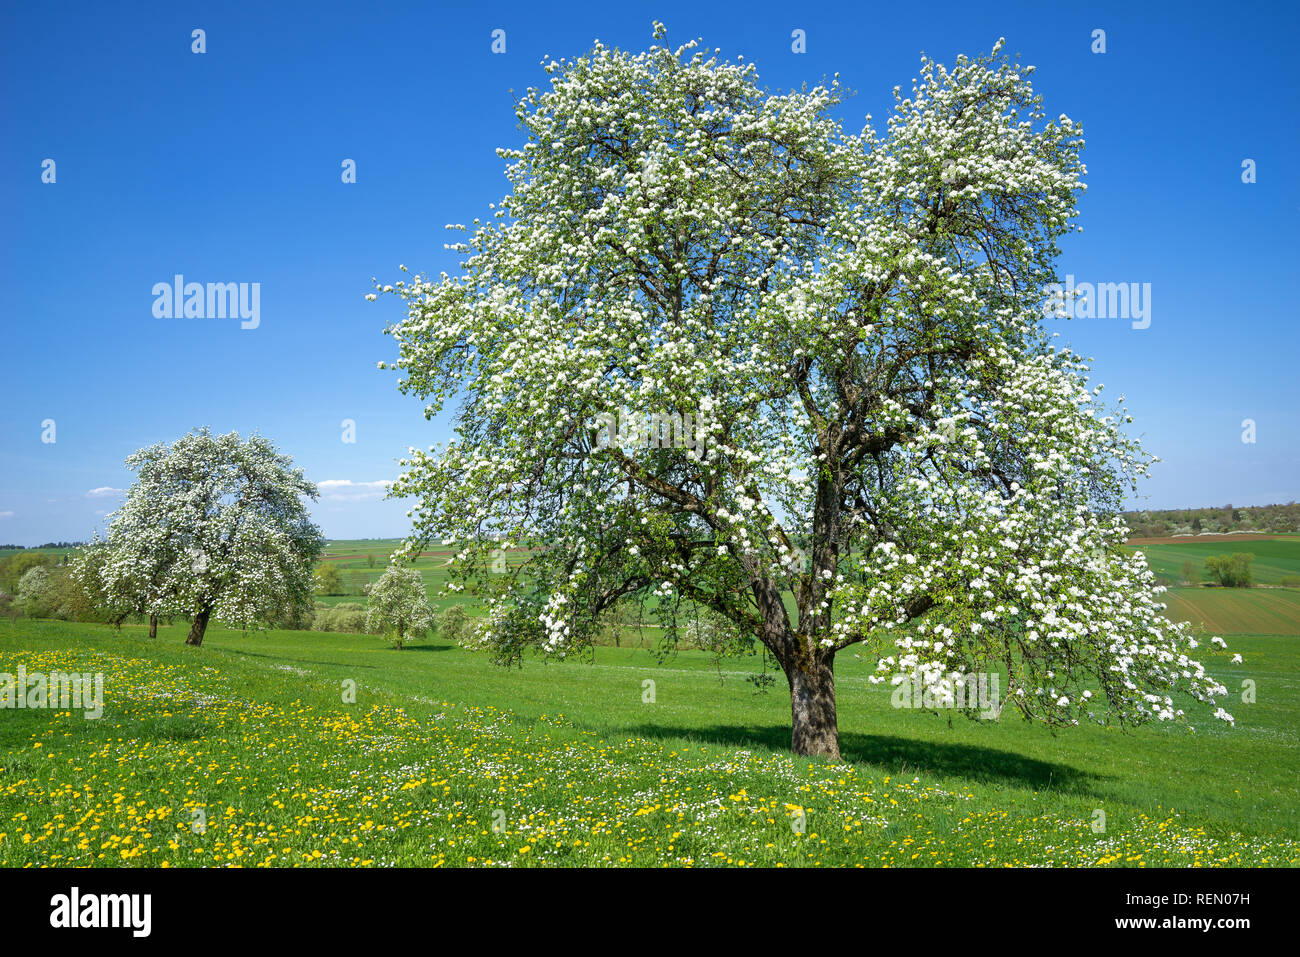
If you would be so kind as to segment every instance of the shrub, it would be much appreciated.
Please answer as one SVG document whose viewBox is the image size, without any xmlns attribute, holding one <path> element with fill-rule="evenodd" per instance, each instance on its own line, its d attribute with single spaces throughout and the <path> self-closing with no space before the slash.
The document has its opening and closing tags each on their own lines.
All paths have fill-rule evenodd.
<svg viewBox="0 0 1300 957">
<path fill-rule="evenodd" d="M 284 609 L 278 617 L 272 621 L 273 627 L 284 630 L 306 630 L 313 629 L 316 609 L 306 605 L 291 606 Z"/>
<path fill-rule="evenodd" d="M 26 569 L 18 583 L 16 603 L 26 616 L 33 618 L 50 616 L 47 595 L 50 590 L 50 574 L 45 565 L 36 565 Z"/>
<path fill-rule="evenodd" d="M 17 592 L 19 582 L 23 575 L 33 567 L 48 566 L 52 564 L 51 558 L 46 553 L 26 551 L 9 556 L 0 561 L 0 588 L 11 595 Z"/>
<path fill-rule="evenodd" d="M 315 571 L 316 585 L 317 594 L 332 596 L 345 594 L 342 573 L 336 565 L 326 563 L 319 566 Z"/>
<path fill-rule="evenodd" d="M 473 630 L 467 614 L 462 605 L 452 605 L 442 610 L 437 619 L 437 633 L 439 637 L 462 645 L 470 639 Z"/>
<path fill-rule="evenodd" d="M 58 566 L 51 570 L 49 588 L 46 594 L 46 601 L 49 617 L 72 621 L 108 623 L 119 619 L 123 611 L 107 604 L 100 593 L 82 577 L 75 573 L 77 566 L 75 562 L 71 565 Z"/>
<path fill-rule="evenodd" d="M 105 621 L 105 617 L 96 615 L 95 603 L 75 577 L 70 574 L 68 567 L 51 565 L 34 565 L 25 572 L 19 582 L 16 596 L 13 600 L 13 607 L 29 618 L 49 618 L 68 621 Z"/>
<path fill-rule="evenodd" d="M 1253 580 L 1251 566 L 1254 557 L 1249 553 L 1236 553 L 1230 556 L 1213 556 L 1207 559 L 1205 565 L 1207 572 L 1224 587 L 1250 587 Z"/>
<path fill-rule="evenodd" d="M 366 612 L 361 604 L 345 602 L 332 606 L 318 604 L 315 608 L 312 621 L 312 630 L 318 631 L 360 634 L 366 634 Z"/>
</svg>

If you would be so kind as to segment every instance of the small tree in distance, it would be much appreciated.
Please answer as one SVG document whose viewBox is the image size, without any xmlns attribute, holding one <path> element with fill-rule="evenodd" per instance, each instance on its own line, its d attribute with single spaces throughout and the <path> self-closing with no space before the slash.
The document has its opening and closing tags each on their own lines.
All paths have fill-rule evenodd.
<svg viewBox="0 0 1300 957">
<path fill-rule="evenodd" d="M 315 572 L 316 592 L 321 595 L 328 596 L 344 595 L 345 591 L 342 573 L 336 565 L 327 562 L 320 565 Z"/>
<path fill-rule="evenodd" d="M 433 625 L 433 614 L 422 577 L 415 568 L 390 565 L 368 590 L 369 601 L 365 629 L 372 633 L 385 633 L 391 635 L 399 652 L 405 639 L 423 637 Z"/>
<path fill-rule="evenodd" d="M 1206 570 L 1222 587 L 1250 587 L 1253 582 L 1252 564 L 1254 556 L 1250 553 L 1236 553 L 1232 555 L 1210 556 L 1205 563 Z"/>
<path fill-rule="evenodd" d="M 50 559 L 48 555 L 37 551 L 23 551 L 0 560 L 0 588 L 12 595 L 17 589 L 19 580 L 29 569 L 38 565 L 50 565 Z"/>
<path fill-rule="evenodd" d="M 42 617 L 48 612 L 44 602 L 51 583 L 49 571 L 45 565 L 35 565 L 24 572 L 18 584 L 16 599 L 19 606 L 28 617 Z"/>
</svg>

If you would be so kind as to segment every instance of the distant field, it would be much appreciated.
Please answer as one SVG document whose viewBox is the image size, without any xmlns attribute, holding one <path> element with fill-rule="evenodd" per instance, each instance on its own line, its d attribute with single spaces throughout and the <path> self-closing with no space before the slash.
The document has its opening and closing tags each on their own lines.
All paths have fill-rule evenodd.
<svg viewBox="0 0 1300 957">
<path fill-rule="evenodd" d="M 324 561 L 340 569 L 347 594 L 340 596 L 318 596 L 316 600 L 322 604 L 332 605 L 347 602 L 364 604 L 366 600 L 361 588 L 378 580 L 388 562 L 390 556 L 401 543 L 398 539 L 333 540 L 326 545 Z M 457 551 L 434 544 L 423 552 L 413 565 L 421 574 L 431 601 L 437 608 L 464 603 L 473 614 L 473 603 L 452 594 L 440 599 L 438 595 L 449 579 L 447 563 Z M 506 553 L 504 557 L 508 566 L 512 566 L 523 560 L 522 553 Z"/>
<path fill-rule="evenodd" d="M 1165 595 L 1169 618 L 1193 622 L 1216 634 L 1238 634 L 1300 636 L 1300 590 L 1279 588 L 1175 588 Z"/>
<path fill-rule="evenodd" d="M 1166 596 L 1171 619 L 1190 621 L 1215 634 L 1300 635 L 1300 590 L 1292 588 L 1219 589 L 1173 587 Z M 1244 551 L 1255 555 L 1253 570 L 1257 584 L 1275 586 L 1282 581 L 1300 578 L 1300 536 L 1229 535 L 1194 539 L 1184 538 L 1129 542 L 1141 550 L 1156 573 L 1174 581 L 1181 580 L 1183 563 L 1191 561 L 1197 581 L 1205 581 L 1204 564 L 1206 557 Z M 396 539 L 333 540 L 326 545 L 324 560 L 342 571 L 346 595 L 316 597 L 317 602 L 328 605 L 367 602 L 362 589 L 377 580 L 400 541 Z M 479 614 L 472 597 L 452 595 L 437 597 L 449 579 L 447 563 L 456 550 L 432 543 L 413 565 L 421 574 L 432 603 L 439 609 L 462 603 L 471 615 Z M 648 647 L 657 643 L 659 631 L 652 621 L 642 627 L 630 626 L 619 631 L 620 643 Z M 525 559 L 523 553 L 506 553 L 505 559 L 511 566 Z M 65 550 L 46 549 L 50 554 L 61 555 Z"/>
<path fill-rule="evenodd" d="M 56 556 L 60 556 L 75 552 L 79 549 L 73 548 L 25 548 L 21 549 L 13 548 L 0 548 L 0 558 L 23 552 L 37 552 Z"/>
<path fill-rule="evenodd" d="M 1300 579 L 1300 536 L 1225 535 L 1197 539 L 1181 538 L 1128 542 L 1144 554 L 1152 569 L 1167 580 L 1182 581 L 1184 563 L 1191 563 L 1194 582 L 1206 582 L 1205 560 L 1211 556 L 1247 552 L 1254 556 L 1252 571 L 1257 585 L 1271 587 L 1233 588 L 1207 587 L 1173 587 L 1166 593 L 1167 615 L 1174 620 L 1189 621 L 1213 634 L 1236 634 L 1300 636 L 1300 589 L 1278 587 L 1278 583 Z"/>
<path fill-rule="evenodd" d="M 1255 581 L 1259 584 L 1276 584 L 1287 578 L 1300 579 L 1300 536 L 1265 536 L 1226 535 L 1205 539 L 1168 539 L 1152 544 L 1129 543 L 1145 555 L 1149 564 L 1156 573 L 1175 580 L 1181 579 L 1183 566 L 1187 561 L 1192 564 L 1196 581 L 1209 581 L 1204 569 L 1205 560 L 1211 556 L 1247 552 L 1255 556 L 1252 568 Z"/>
<path fill-rule="evenodd" d="M 1272 588 L 1232 589 L 1206 588 L 1174 588 L 1166 596 L 1171 619 L 1191 621 L 1216 634 L 1251 634 L 1300 635 L 1300 590 Z M 1246 550 L 1256 557 L 1253 568 L 1258 584 L 1274 584 L 1288 578 L 1300 577 L 1300 536 L 1223 536 L 1208 540 L 1172 539 L 1170 544 L 1147 544 L 1140 549 L 1156 572 L 1172 579 L 1180 579 L 1183 562 L 1190 561 L 1201 579 L 1206 557 Z M 321 603 L 366 602 L 360 586 L 376 580 L 399 541 L 394 539 L 330 541 L 325 559 L 341 569 L 349 595 L 317 598 Z M 435 598 L 448 580 L 446 563 L 455 550 L 433 545 L 416 561 L 432 600 L 440 607 L 464 602 L 472 615 L 475 611 L 473 601 L 454 596 Z M 658 629 L 650 626 L 638 632 L 626 628 L 621 639 L 630 644 L 654 644 Z M 508 554 L 510 564 L 523 560 L 520 553 Z M 372 569 L 369 562 L 371 554 L 376 562 Z"/>
<path fill-rule="evenodd" d="M 1127 540 L 1130 546 L 1218 542 L 1284 540 L 1300 541 L 1300 536 L 1280 533 L 1255 533 L 1208 533 L 1195 536 L 1182 535 L 1159 537 L 1134 537 Z"/>
</svg>

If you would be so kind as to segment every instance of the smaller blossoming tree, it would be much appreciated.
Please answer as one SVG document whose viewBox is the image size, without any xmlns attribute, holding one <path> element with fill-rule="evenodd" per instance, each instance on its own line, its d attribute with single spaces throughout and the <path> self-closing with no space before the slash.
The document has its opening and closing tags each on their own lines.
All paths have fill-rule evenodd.
<svg viewBox="0 0 1300 957">
<path fill-rule="evenodd" d="M 433 625 L 433 616 L 422 577 L 415 568 L 390 565 L 368 591 L 369 599 L 366 626 L 368 632 L 390 634 L 398 650 L 402 649 L 404 640 L 410 637 L 422 637 Z"/>
<path fill-rule="evenodd" d="M 205 427 L 190 433 L 170 445 L 159 443 L 128 456 L 125 464 L 138 474 L 121 509 L 112 515 L 106 539 L 95 544 L 97 586 L 111 601 L 156 617 L 190 613 L 194 621 L 185 643 L 199 646 L 211 617 L 233 626 L 249 628 L 311 602 L 314 564 L 324 547 L 322 532 L 310 520 L 303 498 L 316 498 L 317 488 L 269 440 L 255 434 L 245 441 L 235 432 L 217 437 Z"/>
<path fill-rule="evenodd" d="M 43 603 L 50 587 L 50 578 L 47 568 L 43 565 L 36 565 L 26 571 L 22 576 L 19 582 L 17 592 L 17 599 L 19 606 L 23 608 L 24 612 L 33 617 L 38 617 L 43 608 Z"/>
<path fill-rule="evenodd" d="M 133 614 L 146 615 L 149 623 L 149 637 L 155 639 L 160 609 L 169 615 L 177 610 L 164 601 L 154 599 L 164 590 L 160 587 L 164 581 L 163 570 L 156 561 L 148 564 L 149 576 L 147 580 L 141 574 L 142 566 L 138 566 L 131 576 L 124 575 L 120 567 L 106 577 L 105 571 L 114 554 L 107 541 L 96 537 L 80 551 L 73 562 L 70 574 L 81 589 L 87 602 L 120 630 L 122 623 Z"/>
</svg>

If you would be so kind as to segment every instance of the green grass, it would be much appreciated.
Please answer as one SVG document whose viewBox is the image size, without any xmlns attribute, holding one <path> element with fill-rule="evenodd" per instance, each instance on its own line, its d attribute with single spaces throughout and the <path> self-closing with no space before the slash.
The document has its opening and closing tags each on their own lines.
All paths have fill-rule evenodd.
<svg viewBox="0 0 1300 957">
<path fill-rule="evenodd" d="M 0 711 L 0 865 L 392 864 L 1125 865 L 1299 864 L 1300 648 L 1293 637 L 1230 637 L 1245 666 L 1212 666 L 1231 688 L 1250 677 L 1258 685 L 1258 703 L 1229 705 L 1238 727 L 1221 726 L 1202 712 L 1195 733 L 1162 725 L 1126 733 L 1089 726 L 1055 734 L 1010 718 L 997 724 L 892 709 L 886 689 L 868 684 L 866 663 L 844 654 L 836 664 L 844 764 L 832 765 L 788 757 L 788 699 L 782 686 L 760 695 L 744 679 L 758 659 L 729 660 L 719 672 L 706 654 L 684 651 L 661 665 L 643 649 L 597 648 L 592 664 L 526 662 L 522 669 L 499 669 L 482 656 L 433 640 L 397 653 L 378 638 L 290 631 L 248 635 L 212 627 L 202 649 L 185 648 L 179 623 L 149 642 L 140 629 L 23 621 L 0 623 L 0 669 L 103 671 L 108 703 L 100 721 L 57 710 Z M 356 703 L 344 703 L 339 689 L 355 681 Z M 195 808 L 207 814 L 204 833 L 193 833 Z M 655 703 L 644 702 L 645 680 L 655 681 Z M 1105 833 L 1092 832 L 1098 809 L 1106 814 Z M 803 834 L 791 825 L 806 814 Z"/>
<path fill-rule="evenodd" d="M 1211 579 L 1204 569 L 1206 558 L 1243 552 L 1254 555 L 1252 567 L 1254 580 L 1260 584 L 1276 584 L 1287 578 L 1300 578 L 1300 536 L 1249 541 L 1243 541 L 1232 535 L 1223 535 L 1210 540 L 1194 540 L 1189 538 L 1186 542 L 1133 546 L 1146 556 L 1148 563 L 1156 574 L 1175 580 L 1182 580 L 1182 567 L 1187 561 L 1192 564 L 1196 582 L 1207 582 Z"/>
<path fill-rule="evenodd" d="M 1300 637 L 1300 590 L 1285 588 L 1173 588 L 1163 597 L 1168 607 L 1166 613 L 1172 619 L 1192 622 L 1211 634 L 1268 634 Z"/>
</svg>

